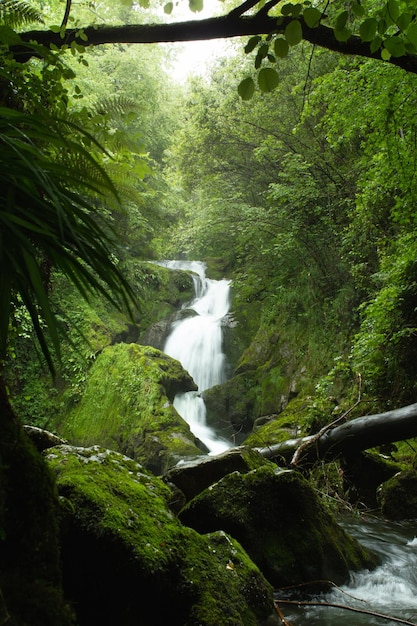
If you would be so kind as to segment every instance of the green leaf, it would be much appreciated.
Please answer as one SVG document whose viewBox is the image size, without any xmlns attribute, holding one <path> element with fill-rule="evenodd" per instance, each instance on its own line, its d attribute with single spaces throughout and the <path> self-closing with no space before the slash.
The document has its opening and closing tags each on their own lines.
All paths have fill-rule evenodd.
<svg viewBox="0 0 417 626">
<path fill-rule="evenodd" d="M 0 25 L 0 42 L 7 45 L 12 45 L 17 44 L 21 41 L 19 36 L 10 26 L 4 25 Z"/>
<path fill-rule="evenodd" d="M 375 37 L 377 32 L 377 28 L 378 24 L 376 18 L 366 18 L 361 24 L 359 30 L 359 34 L 361 39 L 365 42 L 369 42 L 373 41 Z"/>
<path fill-rule="evenodd" d="M 259 87 L 262 92 L 268 93 L 274 90 L 278 86 L 279 82 L 279 76 L 277 72 L 272 68 L 265 67 L 261 69 L 258 75 L 258 83 Z"/>
<path fill-rule="evenodd" d="M 384 42 L 384 46 L 389 52 L 391 56 L 395 57 L 399 57 L 404 56 L 406 52 L 405 47 L 404 41 L 398 36 L 393 36 L 387 38 Z"/>
<path fill-rule="evenodd" d="M 261 37 L 257 35 L 250 38 L 244 48 L 244 52 L 247 54 L 253 51 L 261 40 Z"/>
<path fill-rule="evenodd" d="M 390 60 L 391 56 L 390 52 L 385 48 L 384 47 L 381 51 L 381 58 L 386 61 Z"/>
<path fill-rule="evenodd" d="M 165 4 L 164 9 L 165 14 L 171 14 L 173 10 L 173 2 L 167 2 L 169 3 Z"/>
<path fill-rule="evenodd" d="M 318 26 L 322 18 L 322 14 L 319 10 L 314 7 L 307 7 L 303 13 L 304 20 L 306 24 L 309 28 L 314 28 Z"/>
<path fill-rule="evenodd" d="M 365 13 L 365 11 L 361 4 L 355 2 L 351 5 L 351 9 L 353 13 L 356 17 L 363 17 Z"/>
<path fill-rule="evenodd" d="M 370 45 L 370 49 L 371 53 L 375 53 L 381 46 L 383 41 L 380 35 L 376 35 Z"/>
<path fill-rule="evenodd" d="M 415 21 L 408 26 L 406 33 L 406 36 L 408 40 L 413 46 L 417 51 L 417 25 Z"/>
<path fill-rule="evenodd" d="M 238 87 L 238 93 L 241 98 L 246 101 L 250 100 L 253 96 L 255 89 L 255 85 L 254 80 L 250 77 L 245 78 L 247 79 L 242 80 Z"/>
<path fill-rule="evenodd" d="M 410 24 L 412 20 L 412 14 L 410 13 L 402 13 L 398 18 L 396 23 L 397 23 L 398 28 L 402 31 L 406 31 Z"/>
<path fill-rule="evenodd" d="M 189 7 L 192 12 L 199 12 L 203 10 L 204 6 L 204 0 L 189 0 Z"/>
<path fill-rule="evenodd" d="M 386 7 L 386 11 L 393 24 L 394 23 L 395 23 L 398 18 L 400 13 L 400 9 L 399 4 L 396 0 L 388 0 Z"/>
<path fill-rule="evenodd" d="M 347 41 L 351 35 L 352 33 L 350 29 L 344 28 L 340 30 L 335 30 L 335 37 L 338 41 L 343 42 Z"/>
<path fill-rule="evenodd" d="M 274 45 L 274 49 L 275 53 L 279 58 L 283 58 L 287 57 L 289 50 L 289 45 L 285 38 L 280 37 L 275 40 Z"/>
<path fill-rule="evenodd" d="M 286 26 L 284 36 L 290 47 L 296 45 L 300 43 L 302 39 L 302 30 L 300 22 L 296 20 L 293 20 Z"/>
<path fill-rule="evenodd" d="M 336 31 L 342 31 L 345 27 L 347 23 L 349 14 L 348 15 L 348 11 L 344 10 L 346 11 L 343 11 L 337 16 L 335 28 Z"/>
<path fill-rule="evenodd" d="M 292 15 L 294 8 L 295 5 L 291 3 L 287 3 L 281 7 L 281 14 L 285 16 L 287 16 Z"/>
</svg>

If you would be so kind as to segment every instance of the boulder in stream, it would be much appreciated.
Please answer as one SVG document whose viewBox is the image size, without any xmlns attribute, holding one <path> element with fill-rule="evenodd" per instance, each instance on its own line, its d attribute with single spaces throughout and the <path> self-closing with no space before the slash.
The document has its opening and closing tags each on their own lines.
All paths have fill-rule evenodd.
<svg viewBox="0 0 417 626">
<path fill-rule="evenodd" d="M 354 539 L 344 531 L 320 501 L 312 486 L 296 471 L 279 469 L 270 463 L 243 474 L 237 471 L 225 476 L 191 500 L 178 514 L 181 521 L 201 533 L 208 533 L 223 530 L 238 540 L 274 587 L 280 587 L 316 581 L 330 580 L 339 585 L 348 579 L 349 571 L 373 567 L 376 563 L 375 558 Z"/>
<path fill-rule="evenodd" d="M 170 509 L 171 491 L 163 481 L 126 456 L 97 446 L 85 448 L 62 445 L 45 452 L 46 459 L 55 475 L 61 503 L 62 568 L 65 594 L 76 610 L 78 626 L 97 624 L 104 626 L 158 626 L 165 623 L 174 626 L 256 626 L 275 623 L 269 619 L 273 611 L 272 588 L 238 542 L 222 531 L 202 535 L 182 524 Z"/>
</svg>

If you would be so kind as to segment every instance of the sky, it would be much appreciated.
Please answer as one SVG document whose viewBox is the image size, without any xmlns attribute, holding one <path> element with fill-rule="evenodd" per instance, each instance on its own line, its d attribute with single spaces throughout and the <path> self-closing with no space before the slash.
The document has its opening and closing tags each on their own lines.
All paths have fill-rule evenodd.
<svg viewBox="0 0 417 626">
<path fill-rule="evenodd" d="M 179 82 L 185 82 L 188 76 L 199 75 L 204 75 L 207 71 L 207 67 L 215 61 L 216 57 L 220 57 L 225 52 L 226 46 L 224 39 L 215 40 L 188 42 L 184 43 L 166 44 L 164 45 L 174 46 L 179 52 L 172 73 L 172 77 Z M 214 16 L 222 13 L 222 4 L 220 0 L 204 0 L 204 6 L 203 10 L 197 13 L 192 12 L 188 7 L 188 3 L 183 0 L 174 9 L 172 13 L 169 17 L 169 22 L 176 21 L 199 20 Z"/>
</svg>

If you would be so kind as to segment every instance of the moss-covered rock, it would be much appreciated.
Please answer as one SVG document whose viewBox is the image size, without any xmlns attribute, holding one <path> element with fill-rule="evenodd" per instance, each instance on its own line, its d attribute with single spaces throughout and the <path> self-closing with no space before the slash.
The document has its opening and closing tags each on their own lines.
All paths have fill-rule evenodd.
<svg viewBox="0 0 417 626">
<path fill-rule="evenodd" d="M 10 626 L 70 626 L 73 622 L 73 615 L 64 599 L 61 582 L 59 536 L 57 520 L 58 498 L 53 478 L 45 461 L 26 436 L 21 425 L 9 406 L 2 388 L 0 390 L 0 623 Z"/>
<path fill-rule="evenodd" d="M 295 437 L 300 437 L 316 433 L 323 426 L 331 422 L 335 418 L 333 413 L 336 403 L 334 398 L 330 398 L 322 399 L 308 396 L 301 398 L 293 398 L 288 404 L 279 414 L 268 420 L 264 424 L 260 426 L 243 441 L 245 445 L 266 447 Z"/>
<path fill-rule="evenodd" d="M 201 449 L 197 447 L 198 442 L 191 432 L 188 425 L 179 415 L 171 403 L 177 392 L 195 390 L 196 386 L 189 374 L 183 369 L 180 363 L 155 349 L 134 344 L 120 344 L 105 348 L 90 371 L 85 391 L 81 401 L 60 428 L 60 434 L 73 443 L 84 446 L 97 444 L 117 450 L 141 462 L 155 473 L 161 473 L 185 456 L 201 454 Z"/>
<path fill-rule="evenodd" d="M 398 473 L 380 486 L 377 493 L 382 513 L 388 519 L 397 521 L 408 519 L 413 519 L 417 518 L 417 470 L 407 470 Z"/>
<path fill-rule="evenodd" d="M 183 526 L 169 508 L 171 492 L 165 484 L 131 459 L 115 452 L 96 447 L 82 448 L 61 446 L 48 450 L 46 457 L 56 477 L 62 504 L 62 553 L 65 591 L 77 610 L 78 626 L 97 624 L 104 626 L 156 626 L 169 623 L 173 626 L 255 626 L 265 621 L 273 608 L 272 589 L 238 543 L 222 532 L 203 536 Z"/>
<path fill-rule="evenodd" d="M 309 483 L 295 471 L 278 470 L 266 465 L 243 475 L 237 472 L 227 476 L 200 494 L 184 507 L 179 516 L 184 523 L 203 533 L 223 529 L 239 541 L 275 588 L 318 580 L 333 580 L 336 584 L 347 580 L 349 570 L 355 570 L 375 564 L 373 557 L 342 529 L 320 502 L 314 490 Z"/>
<path fill-rule="evenodd" d="M 271 467 L 276 467 L 274 463 L 266 459 L 258 452 L 248 447 L 236 447 L 213 457 L 204 457 L 186 461 L 172 468 L 165 473 L 163 478 L 167 483 L 174 484 L 184 495 L 186 500 L 190 500 L 222 478 L 233 472 L 246 473 L 263 466 L 268 465 Z"/>
</svg>

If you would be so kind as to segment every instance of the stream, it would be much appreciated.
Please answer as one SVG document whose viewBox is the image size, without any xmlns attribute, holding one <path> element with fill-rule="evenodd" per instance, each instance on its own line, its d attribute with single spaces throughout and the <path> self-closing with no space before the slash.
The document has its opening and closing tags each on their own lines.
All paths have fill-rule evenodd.
<svg viewBox="0 0 417 626">
<path fill-rule="evenodd" d="M 275 595 L 281 610 L 289 626 L 378 626 L 400 624 L 410 624 L 417 626 L 417 521 L 390 523 L 376 517 L 344 519 L 339 523 L 365 546 L 379 554 L 382 563 L 375 570 L 352 573 L 349 583 L 324 594 L 309 596 L 303 588 L 293 592 Z M 232 447 L 232 443 L 223 438 L 206 424 L 206 408 L 200 392 L 226 381 L 226 360 L 222 348 L 222 324 L 230 309 L 230 281 L 224 279 L 217 281 L 206 278 L 204 263 L 192 261 L 165 261 L 159 263 L 169 268 L 193 271 L 195 298 L 183 307 L 184 318 L 174 322 L 163 351 L 180 361 L 185 369 L 189 372 L 198 386 L 198 392 L 176 394 L 174 405 L 179 414 L 188 422 L 192 431 L 205 445 L 211 455 L 218 454 Z M 322 602 L 349 607 L 355 611 L 327 606 L 318 606 Z M 403 620 L 395 621 L 373 616 L 371 612 Z M 301 601 L 312 603 L 306 607 L 296 603 Z M 290 600 L 296 604 L 286 604 L 282 600 Z"/>
<path fill-rule="evenodd" d="M 352 573 L 349 583 L 326 594 L 306 597 L 306 594 L 291 597 L 291 600 L 300 600 L 308 602 L 324 602 L 346 606 L 369 613 L 359 613 L 344 609 L 324 606 L 294 606 L 283 603 L 279 605 L 290 626 L 392 626 L 399 623 L 417 624 L 417 521 L 394 523 L 375 518 L 341 520 L 341 525 L 363 545 L 378 553 L 381 559 L 381 565 L 371 572 L 368 570 Z M 404 620 L 400 622 L 371 616 L 372 612 Z M 277 601 L 284 596 L 276 595 Z"/>
</svg>

